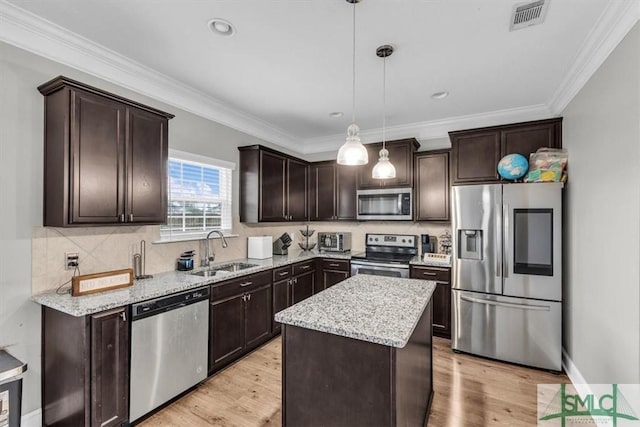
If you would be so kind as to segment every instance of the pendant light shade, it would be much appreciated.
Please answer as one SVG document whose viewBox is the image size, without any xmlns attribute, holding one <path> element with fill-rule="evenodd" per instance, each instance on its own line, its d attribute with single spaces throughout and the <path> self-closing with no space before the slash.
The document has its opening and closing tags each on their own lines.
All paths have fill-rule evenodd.
<svg viewBox="0 0 640 427">
<path fill-rule="evenodd" d="M 391 179 L 396 177 L 396 169 L 390 161 L 389 158 L 389 153 L 386 147 L 386 137 L 385 133 L 386 129 L 386 58 L 393 53 L 393 47 L 389 45 L 384 45 L 377 48 L 376 53 L 377 56 L 383 58 L 383 113 L 383 147 L 379 153 L 379 159 L 372 171 L 372 178 L 377 179 Z"/>
<path fill-rule="evenodd" d="M 348 128 L 346 141 L 339 150 L 337 158 L 337 163 L 341 165 L 346 165 L 353 166 L 368 164 L 368 154 L 366 149 L 361 142 L 359 135 L 360 128 L 355 122 L 355 89 L 356 85 L 355 78 L 355 58 L 356 46 L 355 48 L 356 21 L 355 6 L 361 0 L 345 0 L 349 3 L 353 4 L 353 51 L 352 58 L 353 62 L 352 67 L 353 72 L 352 113 L 352 123 Z"/>
<path fill-rule="evenodd" d="M 354 166 L 368 164 L 368 153 L 366 147 L 361 142 L 359 135 L 359 128 L 357 124 L 353 123 L 348 127 L 348 135 L 345 144 L 343 144 L 339 150 L 337 158 L 337 163 L 343 165 L 350 165 Z"/>
</svg>

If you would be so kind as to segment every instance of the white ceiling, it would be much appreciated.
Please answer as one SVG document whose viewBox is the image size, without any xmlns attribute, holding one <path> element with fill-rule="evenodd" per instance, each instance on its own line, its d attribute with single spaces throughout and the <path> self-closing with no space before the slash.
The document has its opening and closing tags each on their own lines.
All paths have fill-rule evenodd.
<svg viewBox="0 0 640 427">
<path fill-rule="evenodd" d="M 9 0 L 13 4 L 93 42 L 92 49 L 106 48 L 166 77 L 177 84 L 189 86 L 190 95 L 207 97 L 205 101 L 227 114 L 221 122 L 304 153 L 338 148 L 351 117 L 351 54 L 352 6 L 344 0 L 134 0 Z M 377 45 L 392 44 L 396 50 L 387 63 L 387 122 L 392 137 L 415 136 L 421 138 L 445 136 L 447 131 L 470 125 L 488 125 L 500 120 L 535 119 L 556 114 L 552 105 L 561 90 L 566 89 L 568 78 L 593 47 L 595 37 L 603 38 L 611 32 L 602 26 L 617 22 L 614 16 L 635 0 L 550 0 L 545 23 L 509 33 L 509 20 L 513 5 L 523 2 L 511 0 L 363 0 L 357 6 L 357 121 L 368 140 L 377 138 L 382 121 L 382 60 L 375 55 Z M 232 37 L 220 37 L 207 30 L 207 20 L 216 17 L 232 21 L 238 32 Z M 447 89 L 451 96 L 441 101 L 430 99 L 431 93 Z M 338 119 L 327 116 L 331 111 L 344 111 L 344 117 Z M 0 4 L 6 11 L 11 5 L 2 0 Z M 170 102 L 170 95 L 157 97 Z M 198 112 L 198 106 L 186 109 Z"/>
</svg>

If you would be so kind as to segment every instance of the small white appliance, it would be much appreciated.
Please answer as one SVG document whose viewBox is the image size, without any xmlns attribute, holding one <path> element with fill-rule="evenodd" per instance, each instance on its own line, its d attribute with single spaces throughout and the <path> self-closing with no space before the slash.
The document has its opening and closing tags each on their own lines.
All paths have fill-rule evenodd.
<svg viewBox="0 0 640 427">
<path fill-rule="evenodd" d="M 263 259 L 272 258 L 272 243 L 273 238 L 270 236 L 252 236 L 248 238 L 248 258 L 253 259 Z"/>
</svg>

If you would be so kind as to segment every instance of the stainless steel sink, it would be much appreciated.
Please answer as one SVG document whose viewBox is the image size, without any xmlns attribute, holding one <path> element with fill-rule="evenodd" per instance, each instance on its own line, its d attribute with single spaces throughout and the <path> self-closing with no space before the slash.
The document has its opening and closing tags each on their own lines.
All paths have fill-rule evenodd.
<svg viewBox="0 0 640 427">
<path fill-rule="evenodd" d="M 256 264 L 241 263 L 233 263 L 225 264 L 217 266 L 207 269 L 191 273 L 193 275 L 205 277 L 210 277 L 214 276 L 219 272 L 226 272 L 226 273 L 239 271 L 259 266 Z"/>
</svg>

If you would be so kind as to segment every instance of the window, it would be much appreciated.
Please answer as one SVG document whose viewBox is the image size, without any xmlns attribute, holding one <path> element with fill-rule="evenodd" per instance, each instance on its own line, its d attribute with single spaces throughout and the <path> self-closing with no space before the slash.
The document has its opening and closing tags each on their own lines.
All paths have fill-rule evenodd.
<svg viewBox="0 0 640 427">
<path fill-rule="evenodd" d="M 211 230 L 232 230 L 232 173 L 235 164 L 201 156 L 170 150 L 168 170 L 169 180 L 167 225 L 161 226 L 161 238 L 169 240 L 193 237 L 199 237 Z"/>
</svg>

